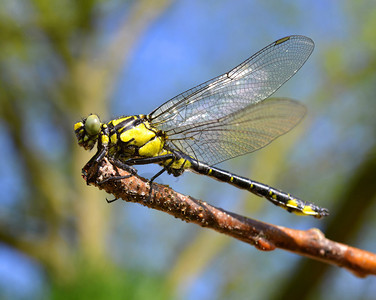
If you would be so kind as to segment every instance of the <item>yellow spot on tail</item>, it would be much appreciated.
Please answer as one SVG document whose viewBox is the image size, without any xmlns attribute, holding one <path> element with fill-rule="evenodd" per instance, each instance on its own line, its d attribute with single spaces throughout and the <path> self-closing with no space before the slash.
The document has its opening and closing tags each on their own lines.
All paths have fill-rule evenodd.
<svg viewBox="0 0 376 300">
<path fill-rule="evenodd" d="M 209 169 L 208 173 L 206 174 L 211 175 L 212 173 L 212 169 Z"/>
<path fill-rule="evenodd" d="M 109 137 L 106 135 L 102 135 L 101 140 L 103 145 L 104 144 L 108 144 L 109 142 Z"/>
<path fill-rule="evenodd" d="M 297 199 L 291 199 L 286 203 L 286 207 L 284 207 L 285 209 L 292 208 L 297 209 L 297 210 L 291 212 L 295 213 L 294 214 L 303 216 L 306 215 L 317 216 L 318 214 L 317 212 L 312 209 L 309 205 L 303 206 L 305 207 L 301 210 L 299 209 L 298 211 L 298 203 L 296 200 Z"/>
<path fill-rule="evenodd" d="M 275 44 L 276 45 L 281 44 L 289 40 L 291 38 L 289 37 L 284 37 L 286 38 L 282 38 L 276 41 Z"/>
<path fill-rule="evenodd" d="M 74 130 L 78 130 L 79 128 L 83 127 L 83 123 L 81 122 L 76 122 L 78 123 L 74 124 Z"/>
<path fill-rule="evenodd" d="M 317 211 L 316 213 L 311 207 L 307 205 L 307 206 L 304 207 L 303 210 L 302 210 L 304 214 L 311 215 L 317 215 Z"/>
<path fill-rule="evenodd" d="M 231 177 L 230 180 L 230 182 L 233 182 L 234 178 L 235 177 Z"/>
<path fill-rule="evenodd" d="M 292 200 L 288 200 L 286 204 L 287 207 L 296 208 L 298 207 L 298 203 L 297 203 L 296 199 L 290 199 Z"/>
</svg>

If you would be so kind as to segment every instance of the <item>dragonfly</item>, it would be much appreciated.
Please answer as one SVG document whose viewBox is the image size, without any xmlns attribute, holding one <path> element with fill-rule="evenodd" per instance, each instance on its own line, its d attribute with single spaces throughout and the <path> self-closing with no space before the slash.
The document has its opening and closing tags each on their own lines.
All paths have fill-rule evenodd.
<svg viewBox="0 0 376 300">
<path fill-rule="evenodd" d="M 267 185 L 216 167 L 221 162 L 261 149 L 280 136 L 288 132 L 299 123 L 306 113 L 305 106 L 294 100 L 287 98 L 270 98 L 270 96 L 297 72 L 310 56 L 314 48 L 314 42 L 306 36 L 292 35 L 280 39 L 270 44 L 231 70 L 186 91 L 169 100 L 147 115 L 120 116 L 106 123 L 101 121 L 98 115 L 92 114 L 75 124 L 74 129 L 79 145 L 90 151 L 97 143 L 97 151 L 88 164 L 98 164 L 105 156 L 118 167 L 135 172 L 134 165 L 158 164 L 163 168 L 150 179 L 150 184 L 164 172 L 177 176 L 189 171 L 208 176 L 264 198 L 276 205 L 298 215 L 306 215 L 320 218 L 329 215 L 328 210 Z"/>
</svg>

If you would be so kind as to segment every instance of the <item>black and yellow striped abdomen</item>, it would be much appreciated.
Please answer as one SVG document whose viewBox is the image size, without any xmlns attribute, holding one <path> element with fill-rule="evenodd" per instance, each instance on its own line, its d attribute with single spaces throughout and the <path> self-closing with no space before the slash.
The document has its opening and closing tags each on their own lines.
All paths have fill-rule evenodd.
<svg viewBox="0 0 376 300">
<path fill-rule="evenodd" d="M 312 203 L 301 200 L 279 190 L 253 180 L 230 173 L 230 172 L 213 167 L 201 162 L 193 160 L 191 163 L 191 169 L 200 174 L 209 176 L 223 182 L 226 182 L 238 188 L 247 190 L 258 196 L 264 197 L 275 205 L 279 206 L 290 212 L 300 215 L 310 215 L 319 218 L 328 215 L 328 210 L 320 207 Z"/>
</svg>

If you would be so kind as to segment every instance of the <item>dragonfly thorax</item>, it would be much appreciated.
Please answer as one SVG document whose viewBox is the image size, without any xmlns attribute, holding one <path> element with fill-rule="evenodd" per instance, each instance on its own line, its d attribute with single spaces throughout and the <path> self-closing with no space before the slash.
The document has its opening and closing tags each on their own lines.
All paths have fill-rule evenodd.
<svg viewBox="0 0 376 300">
<path fill-rule="evenodd" d="M 166 144 L 167 137 L 165 132 L 154 127 L 149 121 L 147 115 L 137 115 L 133 116 L 127 116 L 112 120 L 107 124 L 109 140 L 108 147 L 108 156 L 112 157 L 128 164 L 130 159 L 143 159 L 159 157 L 173 154 L 174 158 L 171 162 L 171 158 L 157 162 L 161 165 L 166 167 L 168 172 L 176 176 L 181 175 L 185 169 L 190 167 L 190 163 L 180 156 L 179 151 L 172 151 Z"/>
</svg>

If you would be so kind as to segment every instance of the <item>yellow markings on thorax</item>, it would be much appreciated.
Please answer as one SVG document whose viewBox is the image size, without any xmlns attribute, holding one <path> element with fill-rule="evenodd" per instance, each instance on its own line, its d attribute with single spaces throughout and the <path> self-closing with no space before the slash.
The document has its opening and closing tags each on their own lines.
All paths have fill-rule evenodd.
<svg viewBox="0 0 376 300">
<path fill-rule="evenodd" d="M 145 123 L 142 123 L 125 131 L 120 134 L 120 140 L 125 143 L 127 143 L 130 145 L 134 145 L 140 147 L 142 146 L 152 139 L 156 136 L 155 132 L 154 132 L 145 126 Z"/>
<path fill-rule="evenodd" d="M 101 138 L 102 145 L 103 144 L 107 145 L 109 142 L 109 137 L 107 135 L 102 135 Z"/>
<path fill-rule="evenodd" d="M 110 121 L 110 125 L 111 123 L 114 127 L 115 126 L 124 121 L 126 121 L 130 119 L 134 119 L 137 117 L 135 116 L 129 116 L 125 117 L 117 119 Z"/>
<path fill-rule="evenodd" d="M 155 137 L 155 138 L 147 142 L 141 147 L 139 148 L 138 152 L 140 156 L 148 157 L 157 156 L 158 156 L 163 147 L 163 143 L 160 137 Z"/>
<path fill-rule="evenodd" d="M 78 122 L 74 124 L 74 129 L 75 131 L 84 126 L 83 122 Z"/>
<path fill-rule="evenodd" d="M 119 136 L 120 141 L 127 144 L 127 145 L 139 147 L 138 152 L 139 155 L 145 157 L 152 157 L 160 155 L 162 149 L 164 144 L 164 141 L 162 137 L 156 136 L 156 133 L 152 129 L 148 122 L 144 122 L 139 124 L 133 127 L 124 130 Z M 111 141 L 115 140 L 115 137 L 111 136 Z M 116 139 L 117 142 L 117 136 Z"/>
<path fill-rule="evenodd" d="M 117 133 L 115 133 L 111 135 L 110 140 L 112 144 L 116 144 L 118 139 L 117 138 Z"/>
<path fill-rule="evenodd" d="M 291 38 L 289 37 L 284 37 L 286 38 L 282 38 L 276 41 L 275 44 L 276 45 L 283 43 L 289 40 Z"/>
<path fill-rule="evenodd" d="M 172 167 L 174 169 L 183 169 L 181 168 L 187 169 L 191 167 L 191 163 L 189 161 L 182 158 L 181 158 L 177 160 L 172 164 L 171 168 Z"/>
<path fill-rule="evenodd" d="M 187 169 L 191 167 L 191 162 L 182 158 L 179 159 L 174 161 L 170 167 L 170 168 L 179 170 L 180 169 Z M 157 155 L 156 156 L 166 155 L 171 154 L 171 152 L 164 149 L 162 149 L 160 153 Z M 164 161 L 161 165 L 168 166 L 171 162 L 170 158 L 169 160 Z"/>
</svg>

